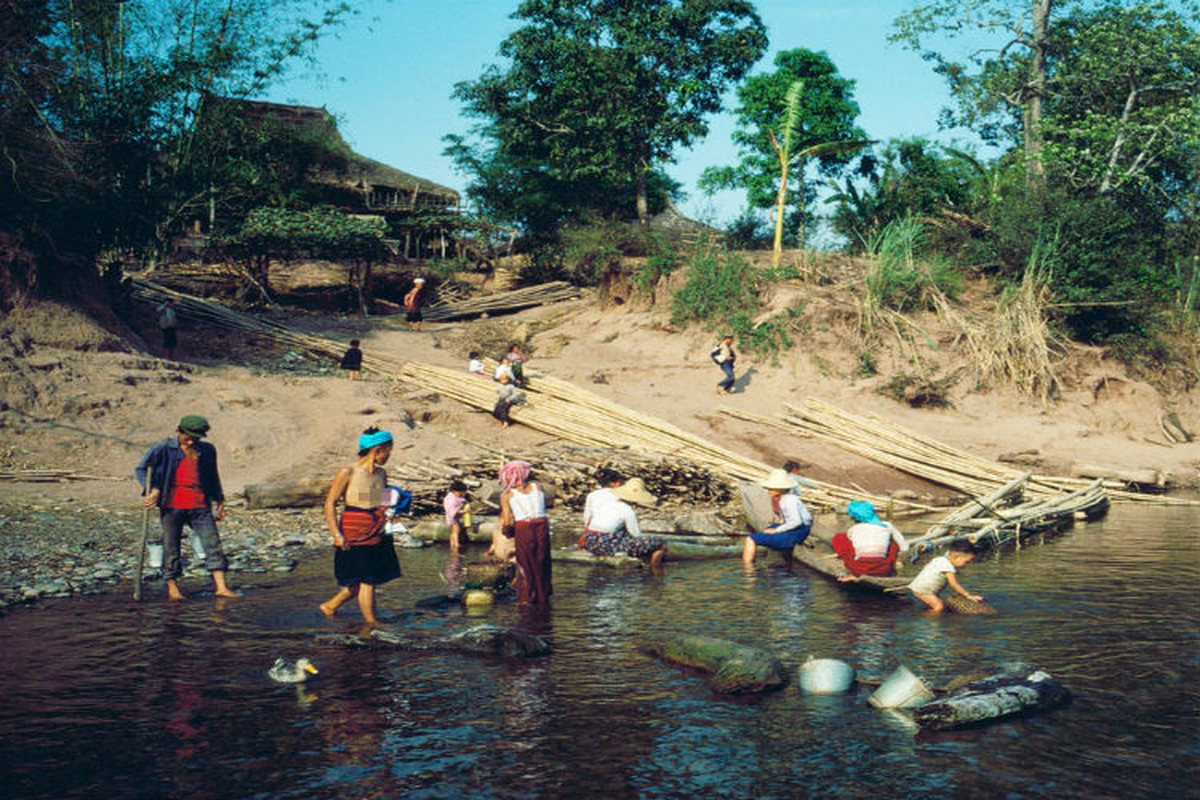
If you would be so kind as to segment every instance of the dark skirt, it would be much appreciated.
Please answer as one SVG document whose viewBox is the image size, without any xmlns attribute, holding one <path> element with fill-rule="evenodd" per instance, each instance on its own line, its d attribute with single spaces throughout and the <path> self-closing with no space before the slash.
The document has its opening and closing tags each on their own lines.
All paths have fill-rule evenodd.
<svg viewBox="0 0 1200 800">
<path fill-rule="evenodd" d="M 579 542 L 581 548 L 595 555 L 602 556 L 611 556 L 622 553 L 635 558 L 647 558 L 666 546 L 666 541 L 658 536 L 635 536 L 622 529 L 612 533 L 585 530 Z"/>
<path fill-rule="evenodd" d="M 550 538 L 548 521 L 544 518 L 529 519 L 515 522 L 515 553 L 519 578 L 517 586 L 519 604 L 543 605 L 547 603 L 552 592 L 552 570 L 550 552 Z"/>
<path fill-rule="evenodd" d="M 334 570 L 337 583 L 341 586 L 353 586 L 363 583 L 374 585 L 380 585 L 401 576 L 401 570 L 391 536 L 384 536 L 380 542 L 370 545 L 351 546 L 348 550 L 335 549 Z"/>
</svg>

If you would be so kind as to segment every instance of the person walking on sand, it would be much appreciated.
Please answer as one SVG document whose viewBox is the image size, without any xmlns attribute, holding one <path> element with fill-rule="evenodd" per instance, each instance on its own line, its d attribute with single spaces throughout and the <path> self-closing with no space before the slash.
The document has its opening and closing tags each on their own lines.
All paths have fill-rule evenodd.
<svg viewBox="0 0 1200 800">
<path fill-rule="evenodd" d="M 392 542 L 383 536 L 388 500 L 386 473 L 383 468 L 392 453 L 393 435 L 389 432 L 370 426 L 358 438 L 358 459 L 353 465 L 343 468 L 335 475 L 324 505 L 325 520 L 333 538 L 335 578 L 340 587 L 337 593 L 318 607 L 325 616 L 333 617 L 344 603 L 356 596 L 364 621 L 369 625 L 376 626 L 376 587 L 401 576 L 401 570 Z M 339 502 L 345 503 L 340 518 L 336 515 Z"/>
<path fill-rule="evenodd" d="M 720 343 L 711 351 L 710 356 L 714 362 L 718 365 L 724 374 L 724 378 L 717 384 L 717 392 L 721 395 L 729 395 L 735 384 L 734 367 L 736 360 L 736 353 L 733 347 L 733 333 L 726 333 L 721 339 Z"/>
<path fill-rule="evenodd" d="M 157 306 L 157 324 L 160 329 L 164 358 L 174 361 L 177 344 L 177 330 L 178 318 L 175 300 L 169 297 Z"/>
<path fill-rule="evenodd" d="M 421 295 L 425 282 L 425 278 L 417 277 L 414 281 L 414 285 L 405 296 L 403 302 L 406 313 L 406 318 L 411 330 L 420 331 L 423 318 L 421 310 Z"/>
<path fill-rule="evenodd" d="M 552 572 L 550 552 L 550 531 L 545 509 L 545 497 L 540 487 L 533 480 L 531 465 L 526 461 L 512 460 L 501 467 L 498 476 L 503 488 L 500 498 L 501 508 L 500 524 L 502 528 L 512 530 L 515 546 L 518 576 L 517 583 L 519 604 L 546 606 L 552 593 Z"/>
<path fill-rule="evenodd" d="M 226 574 L 228 566 L 216 524 L 225 517 L 225 499 L 219 475 L 216 448 L 203 440 L 210 428 L 208 421 L 202 416 L 187 415 L 180 420 L 175 434 L 156 443 L 147 450 L 135 469 L 135 476 L 145 495 L 143 505 L 147 508 L 158 507 L 163 537 L 163 571 L 169 600 L 184 600 L 178 581 L 182 574 L 181 543 L 183 525 L 188 525 L 203 544 L 205 565 L 212 576 L 217 597 L 236 597 L 241 595 L 228 585 Z M 215 515 L 212 507 L 216 503 Z"/>
</svg>

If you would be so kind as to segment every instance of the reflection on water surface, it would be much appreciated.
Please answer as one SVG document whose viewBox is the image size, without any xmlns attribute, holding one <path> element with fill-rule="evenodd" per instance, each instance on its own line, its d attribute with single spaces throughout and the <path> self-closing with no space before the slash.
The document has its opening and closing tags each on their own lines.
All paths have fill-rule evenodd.
<svg viewBox="0 0 1200 800">
<path fill-rule="evenodd" d="M 820 577 L 784 570 L 773 555 L 747 575 L 738 559 L 670 564 L 663 576 L 557 564 L 552 613 L 522 619 L 514 606 L 497 606 L 482 620 L 541 633 L 555 646 L 550 658 L 519 662 L 457 654 L 344 647 L 319 635 L 357 631 L 353 616 L 329 623 L 315 609 L 333 586 L 323 555 L 288 579 L 250 586 L 246 598 L 218 605 L 208 596 L 177 607 L 157 602 L 160 586 L 138 607 L 121 595 L 65 601 L 1 618 L 0 797 L 90 798 L 561 797 L 1194 797 L 1200 762 L 1197 676 L 1200 659 L 1200 512 L 1195 509 L 1118 509 L 1105 522 L 1078 529 L 1039 547 L 983 560 L 968 567 L 961 579 L 1000 610 L 998 617 L 931 617 L 909 603 L 846 595 Z M 1045 668 L 1074 692 L 1072 706 L 1044 716 L 952 734 L 917 734 L 903 715 L 878 713 L 865 702 L 869 689 L 838 697 L 805 697 L 795 685 L 763 697 L 723 698 L 710 693 L 701 677 L 638 654 L 637 640 L 695 631 L 772 649 L 794 670 L 809 655 L 842 658 L 877 680 L 901 662 L 937 685 L 962 672 L 1017 658 Z M 402 553 L 406 576 L 381 591 L 381 606 L 390 627 L 445 633 L 475 623 L 460 613 L 417 612 L 412 602 L 438 590 L 447 552 L 440 548 Z M 265 672 L 278 655 L 311 657 L 322 673 L 301 687 L 272 684 Z"/>
</svg>

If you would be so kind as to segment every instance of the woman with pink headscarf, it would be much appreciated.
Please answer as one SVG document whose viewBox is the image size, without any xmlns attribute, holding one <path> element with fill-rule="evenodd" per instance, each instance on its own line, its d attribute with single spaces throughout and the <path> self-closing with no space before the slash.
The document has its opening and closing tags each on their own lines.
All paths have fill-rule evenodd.
<svg viewBox="0 0 1200 800">
<path fill-rule="evenodd" d="M 514 532 L 518 578 L 518 603 L 523 604 L 545 606 L 552 592 L 549 526 L 545 511 L 545 498 L 541 489 L 532 479 L 532 467 L 527 461 L 513 460 L 503 465 L 498 474 L 502 485 L 500 522 L 503 530 Z"/>
</svg>

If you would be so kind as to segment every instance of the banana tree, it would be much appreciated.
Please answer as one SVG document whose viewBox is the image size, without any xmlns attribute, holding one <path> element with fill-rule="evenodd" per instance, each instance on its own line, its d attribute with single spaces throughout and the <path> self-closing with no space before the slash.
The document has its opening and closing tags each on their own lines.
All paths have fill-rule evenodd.
<svg viewBox="0 0 1200 800">
<path fill-rule="evenodd" d="M 795 163 L 802 177 L 804 170 L 804 160 L 810 157 L 843 154 L 870 146 L 875 141 L 863 139 L 824 142 L 807 147 L 795 153 L 792 152 L 801 122 L 801 98 L 804 87 L 804 80 L 797 80 L 790 85 L 787 94 L 782 143 L 774 130 L 768 130 L 768 135 L 779 162 L 780 178 L 776 201 L 773 261 L 773 266 L 777 267 L 781 264 L 784 215 L 788 190 L 788 177 L 791 168 Z M 801 208 L 798 236 L 798 247 L 803 253 L 805 238 L 804 212 Z"/>
</svg>

